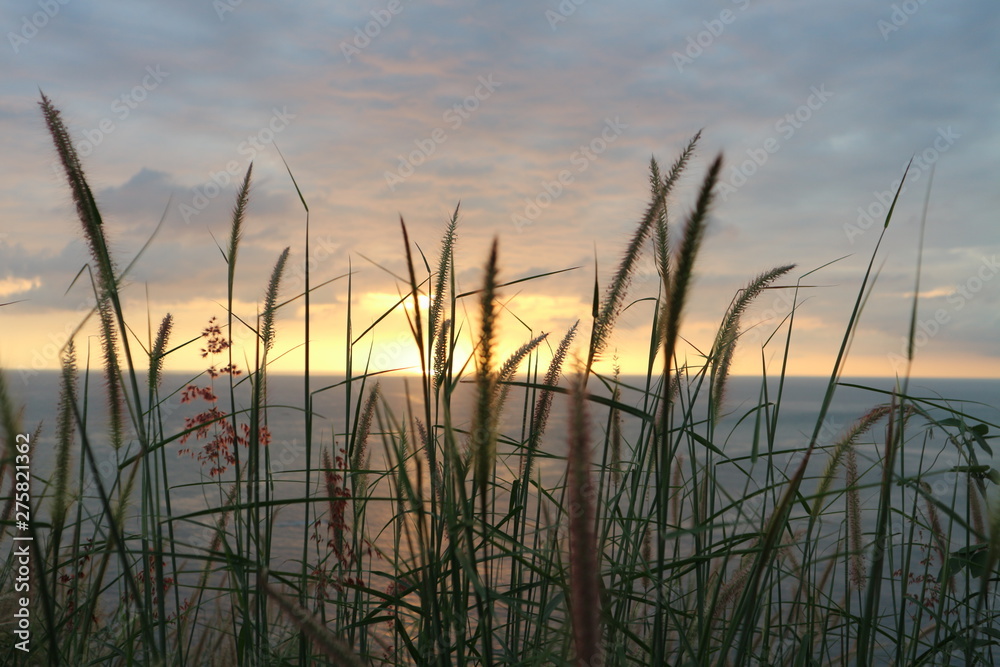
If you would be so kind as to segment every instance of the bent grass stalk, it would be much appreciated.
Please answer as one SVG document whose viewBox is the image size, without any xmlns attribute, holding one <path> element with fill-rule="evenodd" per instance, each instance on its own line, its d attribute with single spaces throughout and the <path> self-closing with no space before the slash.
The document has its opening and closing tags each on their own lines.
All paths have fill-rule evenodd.
<svg viewBox="0 0 1000 667">
<path fill-rule="evenodd" d="M 701 136 L 693 136 L 665 176 L 651 160 L 649 203 L 606 288 L 595 285 L 590 340 L 576 346 L 584 362 L 568 388 L 561 385 L 562 366 L 576 345 L 577 323 L 553 346 L 535 329 L 507 351 L 501 341 L 501 287 L 562 274 L 563 268 L 501 283 L 497 242 L 492 245 L 481 290 L 459 291 L 458 206 L 447 220 L 436 261 L 416 256 L 405 224 L 401 299 L 357 337 L 348 305 L 344 357 L 348 377 L 317 390 L 305 373 L 302 398 L 306 459 L 279 473 L 270 443 L 296 435 L 270 433 L 275 396 L 268 363 L 292 348 L 278 318 L 285 305 L 304 299 L 306 362 L 312 329 L 309 295 L 332 284 L 306 276 L 304 287 L 279 302 L 280 279 L 296 253 L 286 248 L 275 265 L 257 313 L 237 312 L 237 257 L 252 215 L 251 167 L 238 188 L 228 242 L 220 250 L 226 266 L 225 317 L 169 348 L 179 325 L 168 316 L 144 346 L 127 325 L 127 299 L 99 212 L 58 112 L 43 95 L 42 108 L 91 251 L 94 301 L 109 420 L 99 439 L 89 380 L 91 360 L 78 333 L 62 355 L 54 474 L 32 487 L 38 544 L 35 658 L 59 664 L 265 665 L 716 664 L 994 664 L 1000 639 L 994 571 L 1000 552 L 1000 511 L 983 506 L 1000 474 L 979 460 L 998 426 L 941 401 L 912 395 L 904 382 L 828 446 L 821 434 L 863 306 L 873 289 L 872 269 L 893 209 L 872 254 L 810 437 L 789 444 L 782 405 L 799 291 L 809 289 L 799 277 L 791 313 L 777 324 L 760 349 L 785 339 L 779 376 L 761 375 L 758 401 L 729 409 L 730 374 L 745 315 L 792 270 L 791 264 L 760 273 L 729 303 L 700 363 L 680 363 L 684 322 L 722 162 L 711 162 L 679 233 L 671 230 L 672 196 Z M 403 398 L 391 373 L 373 370 L 370 340 L 399 312 L 406 314 L 420 361 L 420 390 Z M 646 376 L 602 375 L 620 311 L 640 302 L 652 302 Z M 0 373 L 0 486 L 7 534 L 15 504 L 14 439 L 21 430 L 11 389 Z M 199 342 L 226 367 L 208 371 L 226 385 L 219 393 L 191 378 L 174 389 L 173 352 Z M 197 484 L 181 485 L 168 474 L 170 456 L 183 439 L 209 441 L 193 454 L 207 466 Z M 321 446 L 313 447 L 316 396 L 342 387 L 345 409 Z M 660 277 L 653 294 L 627 295 L 644 252 L 651 252 Z M 183 423 L 173 412 L 181 398 L 207 400 L 211 408 Z M 949 471 L 932 466 L 939 445 L 960 460 Z M 132 349 L 148 356 L 145 397 Z M 0 569 L 0 586 L 10 589 L 14 563 L 10 556 Z M 959 480 L 947 497 L 934 485 L 947 473 Z M 288 169 L 306 213 L 305 252 L 309 258 L 309 206 Z M 294 538 L 297 556 L 282 562 L 276 552 Z M 294 509 L 302 528 L 275 528 Z M 191 489 L 208 499 L 203 509 L 189 509 Z M 473 354 L 463 358 L 459 341 L 474 336 Z M 478 302 L 473 323 L 462 313 L 469 298 Z M 890 423 L 884 440 L 871 429 L 882 418 Z M 947 433 L 944 444 L 930 438 L 929 430 Z M 348 264 L 347 304 L 355 288 Z"/>
</svg>

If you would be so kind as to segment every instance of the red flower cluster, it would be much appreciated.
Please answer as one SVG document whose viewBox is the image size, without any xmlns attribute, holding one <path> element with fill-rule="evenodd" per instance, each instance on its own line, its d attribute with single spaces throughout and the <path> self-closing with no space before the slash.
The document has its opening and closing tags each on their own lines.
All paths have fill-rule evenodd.
<svg viewBox="0 0 1000 667">
<path fill-rule="evenodd" d="M 149 554 L 147 558 L 148 565 L 144 568 L 138 571 L 136 578 L 139 585 L 142 586 L 148 578 L 152 579 L 156 566 L 156 559 L 154 554 Z M 167 593 L 174 584 L 174 579 L 171 577 L 164 577 L 162 592 Z M 152 591 L 152 603 L 157 603 L 159 599 L 158 596 L 159 592 L 154 588 Z M 123 595 L 123 603 L 126 599 L 129 601 L 134 601 L 134 595 L 130 594 L 127 597 Z M 160 566 L 166 568 L 166 561 L 161 561 Z M 153 614 L 154 618 L 158 615 L 154 607 Z"/>
<path fill-rule="evenodd" d="M 922 529 L 919 533 L 920 544 L 918 544 L 920 551 L 925 554 L 918 564 L 925 567 L 925 574 L 916 574 L 912 571 L 905 573 L 907 581 L 909 586 L 919 587 L 922 596 L 911 593 L 906 594 L 905 599 L 913 606 L 922 606 L 928 609 L 935 609 L 941 601 L 942 583 L 929 571 L 935 562 L 934 553 L 922 543 L 925 539 Z M 893 571 L 892 576 L 897 579 L 903 579 L 904 573 L 901 568 Z M 944 610 L 946 614 L 957 614 L 958 610 L 953 608 Z M 911 619 L 916 620 L 916 613 L 911 611 L 910 615 Z"/>
<path fill-rule="evenodd" d="M 318 598 L 325 599 L 328 585 L 342 593 L 345 586 L 360 586 L 364 583 L 348 574 L 357 561 L 357 556 L 354 547 L 344 534 L 348 532 L 346 510 L 352 493 L 346 488 L 346 482 L 342 472 L 346 466 L 346 451 L 341 446 L 335 459 L 335 466 L 328 450 L 324 449 L 321 454 L 325 486 L 328 504 L 328 513 L 326 521 L 327 535 L 324 539 L 320 534 L 319 527 L 324 523 L 317 519 L 313 539 L 320 545 L 325 539 L 327 548 L 331 550 L 336 560 L 334 571 L 328 573 L 325 563 L 312 572 L 318 583 Z M 362 546 L 371 558 L 374 551 L 369 541 L 362 538 Z"/>
<path fill-rule="evenodd" d="M 206 340 L 206 348 L 202 348 L 201 355 L 204 358 L 210 354 L 214 355 L 222 352 L 229 348 L 231 344 L 229 340 L 222 335 L 221 327 L 214 316 L 209 321 L 209 325 L 203 330 L 202 335 Z"/>
<path fill-rule="evenodd" d="M 211 387 L 198 387 L 194 385 L 189 385 L 182 390 L 181 399 L 181 403 L 187 403 L 199 398 L 208 402 L 214 403 L 218 400 Z"/>
<path fill-rule="evenodd" d="M 210 408 L 192 417 L 185 418 L 185 434 L 180 440 L 180 444 L 185 444 L 193 433 L 198 440 L 210 439 L 197 454 L 186 448 L 179 449 L 179 455 L 187 454 L 194 457 L 204 465 L 210 465 L 209 476 L 214 477 L 224 474 L 237 461 L 233 450 L 239 446 L 247 447 L 250 442 L 250 427 L 245 424 L 235 425 L 230 415 L 218 408 L 218 398 L 212 386 L 201 387 L 189 384 L 181 393 L 181 403 L 187 403 L 200 399 L 211 404 Z M 202 334 L 206 341 L 206 347 L 201 349 L 202 357 L 219 354 L 229 348 L 231 344 L 223 335 L 216 318 L 212 317 Z M 231 363 L 218 370 L 213 364 L 206 370 L 212 380 L 223 374 L 237 376 L 241 372 Z M 271 434 L 265 425 L 258 432 L 259 443 L 265 447 L 271 442 Z"/>
<path fill-rule="evenodd" d="M 66 586 L 66 607 L 69 617 L 66 623 L 71 630 L 74 626 L 74 616 L 77 609 L 76 602 L 77 595 L 79 591 L 79 581 L 85 578 L 86 575 L 84 571 L 85 567 L 91 559 L 90 554 L 93 548 L 93 537 L 87 539 L 86 543 L 82 544 L 82 555 L 78 558 L 75 572 L 71 574 L 63 572 L 59 575 L 59 582 Z M 97 616 L 92 616 L 92 620 L 96 625 L 97 621 Z"/>
<path fill-rule="evenodd" d="M 343 541 L 343 534 L 346 528 L 345 513 L 347 502 L 351 494 L 346 488 L 343 476 L 340 471 L 344 469 L 346 452 L 341 447 L 336 458 L 336 470 L 331 464 L 329 452 L 324 449 L 322 456 L 324 467 L 324 475 L 329 507 L 329 516 L 327 521 L 330 538 L 326 546 L 333 548 L 336 558 L 345 566 L 351 554 L 344 552 Z"/>
</svg>

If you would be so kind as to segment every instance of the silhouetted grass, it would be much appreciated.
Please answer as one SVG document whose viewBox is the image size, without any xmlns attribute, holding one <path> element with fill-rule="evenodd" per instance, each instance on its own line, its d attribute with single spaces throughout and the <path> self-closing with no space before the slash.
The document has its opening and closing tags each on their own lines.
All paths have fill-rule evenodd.
<svg viewBox="0 0 1000 667">
<path fill-rule="evenodd" d="M 905 376 L 888 395 L 871 389 L 872 405 L 843 433 L 829 433 L 828 414 L 872 281 L 877 245 L 856 297 L 811 435 L 790 448 L 776 438 L 795 308 L 765 339 L 787 339 L 779 377 L 760 377 L 760 401 L 727 414 L 725 390 L 744 315 L 767 289 L 805 289 L 778 283 L 795 269 L 790 264 L 761 272 L 735 296 L 702 360 L 681 365 L 677 353 L 723 160 L 713 160 L 678 231 L 673 229 L 671 191 L 695 154 L 696 134 L 664 177 L 652 160 L 649 204 L 606 289 L 595 292 L 590 341 L 583 342 L 568 388 L 560 385 L 580 324 L 552 338 L 532 332 L 513 352 L 501 350 L 503 262 L 498 240 L 492 244 L 480 289 L 459 293 L 455 277 L 460 228 L 457 207 L 446 228 L 436 262 L 418 255 L 401 219 L 406 273 L 399 302 L 358 336 L 352 318 L 353 279 L 347 266 L 345 380 L 316 389 L 310 376 L 310 275 L 299 293 L 281 293 L 288 248 L 261 283 L 260 313 L 237 313 L 233 298 L 240 244 L 252 217 L 251 168 L 239 188 L 223 259 L 228 265 L 226 316 L 192 339 L 171 343 L 176 327 L 167 313 L 154 339 L 140 347 L 121 307 L 119 272 L 81 165 L 57 110 L 43 96 L 42 107 L 92 255 L 93 286 L 110 420 L 99 440 L 88 417 L 94 383 L 71 342 L 63 352 L 53 476 L 31 486 L 37 560 L 33 563 L 32 664 L 103 665 L 357 664 L 390 665 L 642 665 L 995 664 L 1000 636 L 993 583 L 1000 546 L 1000 514 L 987 502 L 1000 473 L 980 461 L 996 428 L 942 402 L 910 395 Z M 305 309 L 304 452 L 299 469 L 275 473 L 267 361 L 282 349 L 281 309 L 300 300 Z M 606 353 L 641 253 L 652 251 L 659 272 L 645 377 L 603 376 L 594 364 Z M 371 366 L 366 337 L 398 308 L 405 312 L 420 361 L 419 390 L 396 401 Z M 2 535 L 12 534 L 16 487 L 17 399 L 0 373 Z M 343 426 L 332 441 L 313 447 L 314 399 L 333 390 L 343 392 Z M 189 345 L 203 345 L 210 372 L 180 387 L 162 387 L 174 353 Z M 170 479 L 166 457 L 178 449 L 203 464 L 203 476 L 193 488 Z M 11 592 L 16 563 L 10 555 L 0 570 L 0 591 Z M 200 511 L 176 509 L 193 490 L 210 500 Z M 949 495 L 933 491 L 944 471 L 963 482 Z M 945 449 L 962 463 L 946 472 L 931 464 Z M 180 422 L 171 409 L 183 401 L 205 408 Z M 146 393 L 140 392 L 138 346 L 148 358 Z M 281 513 L 303 517 L 296 529 L 275 527 Z M 556 401 L 569 416 L 565 424 L 551 424 Z M 98 473 L 98 460 L 114 462 L 111 480 Z M 295 560 L 277 559 L 277 546 L 295 548 Z M 469 359 L 459 351 L 461 336 L 475 342 Z M 753 428 L 751 433 L 726 426 L 727 415 Z M 237 332 L 251 341 L 235 351 Z M 5 633 L 6 654 L 19 657 Z"/>
</svg>

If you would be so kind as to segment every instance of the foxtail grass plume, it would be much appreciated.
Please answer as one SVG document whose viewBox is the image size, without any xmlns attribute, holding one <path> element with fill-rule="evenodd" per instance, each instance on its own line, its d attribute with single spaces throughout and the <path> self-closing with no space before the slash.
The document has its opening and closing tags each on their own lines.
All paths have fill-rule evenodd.
<svg viewBox="0 0 1000 667">
<path fill-rule="evenodd" d="M 673 263 L 676 268 L 671 275 L 669 292 L 666 296 L 666 302 L 661 310 L 663 363 L 665 368 L 669 368 L 672 363 L 683 311 L 692 279 L 695 262 L 707 226 L 709 213 L 714 199 L 714 189 L 722 167 L 722 158 L 720 154 L 713 162 L 702 183 L 694 209 L 687 218 L 682 239 Z M 665 377 L 670 378 L 669 372 Z"/>
<path fill-rule="evenodd" d="M 591 479 L 591 446 L 589 417 L 587 413 L 583 374 L 574 378 L 570 394 L 570 416 L 567 467 L 570 559 L 570 605 L 577 665 L 592 666 L 600 657 L 601 632 L 600 623 L 600 588 L 597 540 L 595 532 L 595 489 Z"/>
<path fill-rule="evenodd" d="M 543 387 L 540 391 L 533 408 L 527 455 L 523 460 L 523 467 L 519 475 L 526 482 L 530 478 L 533 456 L 539 445 L 546 428 L 551 408 L 553 393 L 552 389 L 557 386 L 569 348 L 576 334 L 579 320 L 566 333 L 554 353 L 542 383 Z"/>
<path fill-rule="evenodd" d="M 367 470 L 369 466 L 369 457 L 367 444 L 371 429 L 372 420 L 376 405 L 380 396 L 380 384 L 376 383 L 370 390 L 360 415 L 350 446 L 348 457 L 350 461 L 351 479 L 351 489 L 354 500 L 354 511 L 356 524 L 360 524 L 360 518 L 364 507 L 367 490 Z"/>
<path fill-rule="evenodd" d="M 719 329 L 710 357 L 712 362 L 712 395 L 708 405 L 713 411 L 713 421 L 717 422 L 722 413 L 721 408 L 724 400 L 729 372 L 740 333 L 741 317 L 752 302 L 777 279 L 793 269 L 796 265 L 787 265 L 774 268 L 759 275 L 749 282 L 740 292 L 723 319 L 722 325 Z"/>
<path fill-rule="evenodd" d="M 853 447 L 859 437 L 870 430 L 876 423 L 890 413 L 891 405 L 883 404 L 873 408 L 852 424 L 844 434 L 836 443 L 821 476 L 812 509 L 812 513 L 814 517 L 818 516 L 837 470 L 847 451 Z"/>
<path fill-rule="evenodd" d="M 123 393 L 117 347 L 118 333 L 115 323 L 116 315 L 121 325 L 121 306 L 119 302 L 117 284 L 117 269 L 111 256 L 105 236 L 103 222 L 94 198 L 87 182 L 77 153 L 60 113 L 43 93 L 41 105 L 46 124 L 56 148 L 58 157 L 64 169 L 90 251 L 97 268 L 95 291 L 105 365 L 105 378 L 109 407 L 110 431 L 112 447 L 117 450 L 122 446 L 124 434 Z"/>
<path fill-rule="evenodd" d="M 853 446 L 849 446 L 846 453 L 845 476 L 847 499 L 848 545 L 850 553 L 850 566 L 849 570 L 851 585 L 857 590 L 862 590 L 866 582 L 865 566 L 863 552 L 861 504 L 858 483 L 859 479 L 856 450 Z"/>
<path fill-rule="evenodd" d="M 443 320 L 435 336 L 434 345 L 433 370 L 434 374 L 434 388 L 436 392 L 439 389 L 447 374 L 447 368 L 450 363 L 449 347 L 449 338 L 451 331 L 451 318 Z"/>
<path fill-rule="evenodd" d="M 150 353 L 150 371 L 148 381 L 150 390 L 155 390 L 159 385 L 161 379 L 163 364 L 166 352 L 166 347 L 173 324 L 172 316 L 168 313 L 163 319 L 159 328 Z"/>
<path fill-rule="evenodd" d="M 480 322 L 481 332 L 477 349 L 477 366 L 476 375 L 477 395 L 472 426 L 472 452 L 475 462 L 475 480 L 480 493 L 484 514 L 487 492 L 487 484 L 495 457 L 497 436 L 495 414 L 493 410 L 493 402 L 496 384 L 496 377 L 493 367 L 493 354 L 496 343 L 496 297 L 498 266 L 498 240 L 494 238 L 488 260 L 480 302 Z"/>
<path fill-rule="evenodd" d="M 945 533 L 942 527 L 939 514 L 933 500 L 933 491 L 931 487 L 927 482 L 922 480 L 919 484 L 923 493 L 925 506 L 935 547 L 938 554 L 939 562 L 943 563 L 950 552 L 950 550 Z"/>
<path fill-rule="evenodd" d="M 239 246 L 242 237 L 244 224 L 248 207 L 253 165 L 252 162 L 248 167 L 238 192 L 233 211 L 228 250 L 225 256 L 228 269 L 228 283 L 230 287 L 230 302 L 232 297 L 231 289 L 235 282 L 235 269 Z"/>
<path fill-rule="evenodd" d="M 494 411 L 498 417 L 502 412 L 510 387 L 508 383 L 513 379 L 522 361 L 547 338 L 548 333 L 542 333 L 524 344 L 513 353 L 507 359 L 501 366 L 497 374 L 497 381 Z"/>
<path fill-rule="evenodd" d="M 616 272 L 598 308 L 593 322 L 592 337 L 588 361 L 588 370 L 606 348 L 616 321 L 621 311 L 628 288 L 637 265 L 641 249 L 649 236 L 655 221 L 661 214 L 666 194 L 663 190 L 658 190 L 634 233 Z"/>
<path fill-rule="evenodd" d="M 428 316 L 428 329 L 436 344 L 443 346 L 443 342 L 447 337 L 447 329 L 442 321 L 442 315 L 444 311 L 445 298 L 448 293 L 448 284 L 454 260 L 454 248 L 457 236 L 457 225 L 460 203 L 456 207 L 442 239 L 433 291 L 430 301 Z M 437 371 L 437 362 L 435 362 L 435 371 Z"/>
<path fill-rule="evenodd" d="M 56 429 L 56 449 L 54 473 L 55 479 L 54 484 L 55 490 L 53 498 L 52 523 L 57 530 L 61 530 L 69 504 L 68 495 L 69 474 L 71 470 L 70 459 L 76 432 L 76 421 L 72 409 L 78 398 L 78 386 L 75 343 L 72 339 L 67 343 L 62 360 L 60 393 Z"/>
<path fill-rule="evenodd" d="M 291 249 L 287 246 L 279 257 L 272 271 L 265 296 L 261 337 L 265 351 L 269 351 L 273 347 L 274 339 L 274 321 L 277 308 L 277 298 L 284 269 Z"/>
<path fill-rule="evenodd" d="M 753 569 L 754 563 L 754 559 L 748 557 L 733 574 L 726 583 L 722 585 L 717 598 L 713 602 L 714 607 L 713 614 L 713 621 L 718 621 L 722 616 L 729 606 L 733 605 L 745 589 L 749 576 Z"/>
<path fill-rule="evenodd" d="M 666 177 L 662 177 L 658 165 L 655 160 L 651 161 L 651 169 L 650 182 L 652 198 L 656 199 L 663 190 L 664 196 L 668 196 L 679 179 L 693 155 L 701 135 L 700 129 L 692 138 L 673 164 Z M 670 273 L 671 269 L 670 254 L 669 223 L 669 206 L 665 198 L 664 205 L 656 220 L 655 239 L 655 257 L 656 265 L 661 277 L 664 294 L 670 294 Z"/>
<path fill-rule="evenodd" d="M 700 136 L 700 132 L 694 136 L 673 166 L 667 179 L 661 181 L 659 177 L 659 168 L 654 158 L 650 160 L 651 179 L 653 183 L 651 201 L 628 245 L 614 277 L 608 287 L 594 319 L 586 369 L 589 374 L 594 361 L 598 359 L 607 346 L 612 331 L 623 306 L 627 291 L 638 263 L 638 259 L 643 246 L 657 225 L 661 228 L 661 243 L 666 245 L 666 203 L 672 189 L 692 154 Z"/>
</svg>

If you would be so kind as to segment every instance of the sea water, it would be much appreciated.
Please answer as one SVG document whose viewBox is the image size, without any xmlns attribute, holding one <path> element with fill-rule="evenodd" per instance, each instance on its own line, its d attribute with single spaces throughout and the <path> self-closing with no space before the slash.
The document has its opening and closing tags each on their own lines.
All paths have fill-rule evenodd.
<svg viewBox="0 0 1000 667">
<path fill-rule="evenodd" d="M 828 378 L 788 377 L 782 385 L 774 439 L 768 446 L 764 413 L 755 408 L 764 402 L 760 378 L 731 377 L 728 384 L 722 417 L 714 429 L 714 445 L 725 454 L 715 461 L 736 460 L 740 469 L 728 471 L 724 462 L 716 472 L 745 484 L 752 453 L 756 471 L 764 465 L 779 465 L 790 475 L 815 433 L 817 447 L 830 447 L 857 420 L 877 404 L 888 403 L 896 381 L 884 378 L 842 379 L 842 383 L 866 387 L 839 386 L 822 422 L 819 415 L 828 384 Z M 301 497 L 306 466 L 305 391 L 301 376 L 271 374 L 268 379 L 266 421 L 272 438 L 268 447 L 276 497 Z M 58 372 L 7 373 L 9 391 L 16 405 L 22 406 L 23 429 L 38 432 L 32 461 L 36 484 L 50 478 L 55 451 L 55 435 L 59 388 Z M 352 382 L 350 397 L 341 376 L 313 376 L 310 382 L 314 414 L 312 429 L 312 470 L 320 465 L 320 449 L 328 449 L 334 458 L 347 447 L 347 424 L 354 422 L 357 405 L 365 399 L 360 380 Z M 174 515 L 192 512 L 218 500 L 220 489 L 209 468 L 194 457 L 209 440 L 191 437 L 183 444 L 176 439 L 164 446 Z M 1000 424 L 1000 380 L 910 379 L 908 393 L 966 413 L 968 423 Z M 127 434 L 124 448 L 116 454 L 108 444 L 104 380 L 96 373 L 80 385 L 81 396 L 86 393 L 87 432 L 101 480 L 110 486 L 122 461 L 137 452 L 135 441 Z M 182 403 L 180 391 L 188 385 L 209 386 L 208 378 L 166 373 L 159 388 L 162 431 L 168 439 L 184 430 L 186 420 L 210 408 L 212 404 L 199 398 Z M 423 414 L 420 378 L 380 377 L 380 391 L 389 409 L 381 411 L 382 419 L 411 428 L 408 413 L 420 420 Z M 544 476 L 553 481 L 565 472 L 567 399 L 556 395 L 541 448 Z M 509 393 L 500 424 L 501 451 L 512 451 L 523 436 L 525 419 L 530 420 L 531 405 L 521 388 L 513 387 Z M 453 426 L 464 431 L 470 429 L 474 384 L 462 382 L 456 391 L 452 409 Z M 885 419 L 860 440 L 859 454 L 873 464 L 884 444 Z M 594 429 L 595 461 L 601 461 L 608 407 L 593 403 L 589 410 Z M 622 377 L 621 402 L 642 409 L 644 377 Z M 944 470 L 956 465 L 968 465 L 957 448 L 942 445 L 934 449 L 936 470 Z M 623 435 L 626 446 L 637 441 L 644 424 L 640 418 L 622 414 Z M 230 405 L 227 376 L 214 380 L 219 409 L 227 412 Z M 369 444 L 376 461 L 384 462 L 384 450 L 377 422 Z M 278 526 L 293 527 L 305 513 L 294 509 L 278 513 Z M 237 410 L 249 410 L 249 382 L 244 381 L 236 390 Z M 698 433 L 706 434 L 704 409 L 696 406 L 689 417 Z M 770 379 L 767 387 L 770 415 L 773 420 L 779 387 L 777 379 Z M 941 419 L 951 416 L 943 409 L 921 404 L 934 417 Z M 816 452 L 810 470 L 825 464 L 826 455 Z M 696 387 L 684 388 L 677 401 L 684 405 Z M 596 394 L 608 394 L 599 382 L 591 381 L 589 389 Z M 709 389 L 705 382 L 695 406 L 704 405 Z M 981 464 L 992 465 L 992 458 L 983 450 L 977 452 Z M 86 471 L 91 495 L 95 495 L 92 472 Z M 147 401 L 146 387 L 140 383 L 141 401 Z M 73 459 L 79 462 L 79 435 Z M 222 478 L 232 479 L 232 469 Z M 249 421 L 246 412 L 238 420 Z"/>
<path fill-rule="evenodd" d="M 779 402 L 773 441 L 766 437 L 766 420 L 757 407 L 765 401 L 760 378 L 731 377 L 722 416 L 713 430 L 716 453 L 703 452 L 710 471 L 734 508 L 720 518 L 735 528 L 743 521 L 761 525 L 752 503 L 737 503 L 741 495 L 764 499 L 757 491 L 769 483 L 782 482 L 794 473 L 815 433 L 817 448 L 809 462 L 802 494 L 814 491 L 832 446 L 854 422 L 879 403 L 889 403 L 895 380 L 880 378 L 845 379 L 836 390 L 833 401 L 821 420 L 820 412 L 828 384 L 828 378 L 789 377 L 780 388 L 776 378 L 767 383 L 768 416 L 773 420 Z M 268 377 L 266 423 L 272 437 L 268 449 L 273 485 L 270 492 L 278 504 L 273 514 L 272 566 L 292 573 L 299 567 L 305 534 L 326 535 L 314 523 L 326 505 L 317 505 L 308 515 L 302 502 L 281 506 L 281 499 L 301 499 L 306 493 L 305 387 L 300 376 L 272 375 Z M 175 537 L 188 552 L 210 547 L 219 513 L 197 516 L 198 511 L 221 506 L 233 478 L 233 470 L 214 478 L 196 456 L 207 441 L 190 438 L 183 445 L 177 438 L 163 445 Z M 316 375 L 309 380 L 313 409 L 310 497 L 323 497 L 320 452 L 324 448 L 335 458 L 347 454 L 347 424 L 354 424 L 356 407 L 365 399 L 360 381 L 353 381 L 349 392 L 341 377 Z M 15 404 L 21 405 L 24 431 L 38 431 L 32 458 L 35 498 L 52 477 L 60 374 L 53 372 L 7 372 L 8 387 Z M 908 473 L 925 472 L 931 494 L 949 506 L 965 508 L 964 477 L 949 470 L 970 462 L 941 429 L 927 431 L 925 417 L 918 417 L 912 431 L 926 434 L 906 442 L 899 456 Z M 934 402 L 918 404 L 937 420 L 954 416 L 945 407 L 963 412 L 968 425 L 985 422 L 991 437 L 1000 423 L 1000 380 L 911 379 L 907 393 Z M 379 381 L 384 403 L 373 425 L 369 444 L 372 470 L 386 469 L 394 454 L 385 447 L 382 431 L 413 428 L 410 416 L 423 420 L 422 392 L 419 378 L 383 377 Z M 134 436 L 127 432 L 123 449 L 115 453 L 108 442 L 103 378 L 96 374 L 87 380 L 85 413 L 87 438 L 95 455 L 94 466 L 107 494 L 121 492 L 113 485 L 123 460 L 137 452 Z M 566 396 L 556 395 L 537 463 L 543 485 L 556 488 L 565 482 L 568 405 Z M 187 420 L 212 406 L 203 398 L 183 403 L 180 391 L 188 385 L 207 386 L 207 378 L 167 373 L 161 381 L 159 414 L 165 438 L 182 432 Z M 873 534 L 880 459 L 886 443 L 884 419 L 858 443 L 865 512 L 865 533 Z M 531 411 L 531 396 L 515 386 L 510 391 L 500 423 L 501 460 L 518 452 Z M 463 383 L 457 388 L 452 407 L 455 428 L 469 430 L 475 384 Z M 589 403 L 595 463 L 604 460 L 608 406 Z M 370 502 L 366 516 L 371 535 L 391 524 L 395 502 Z M 622 377 L 621 403 L 642 409 L 645 377 Z M 648 422 L 623 413 L 623 436 L 626 458 Z M 95 477 L 89 463 L 84 471 L 84 505 L 89 512 L 99 509 Z M 696 390 L 702 392 L 696 406 L 706 403 L 708 383 L 683 387 L 676 401 L 682 406 Z M 219 409 L 229 411 L 228 377 L 214 380 Z M 836 525 L 821 537 L 820 549 L 834 549 L 844 530 Z M 709 433 L 703 408 L 697 407 L 687 417 L 701 435 Z M 245 381 L 236 390 L 237 410 L 249 409 L 249 383 Z M 375 474 L 371 495 L 387 497 L 393 490 Z M 843 515 L 844 497 L 839 494 L 824 510 L 832 516 Z M 897 539 L 905 538 L 906 522 L 897 516 L 888 530 Z M 983 448 L 973 447 L 980 464 L 996 467 L 992 456 Z M 498 466 L 498 474 L 509 482 L 515 474 L 516 463 Z M 606 397 L 609 392 L 594 379 L 588 389 Z M 80 451 L 78 435 L 73 453 L 75 481 Z M 960 548 L 964 533 L 954 531 L 951 548 Z M 45 500 L 34 517 L 47 517 Z M 389 531 L 379 546 L 391 550 Z M 139 384 L 145 411 L 146 386 Z M 682 459 L 690 455 L 688 448 L 679 449 Z M 125 528 L 139 530 L 135 520 Z M 319 540 L 309 548 L 316 554 Z"/>
</svg>

